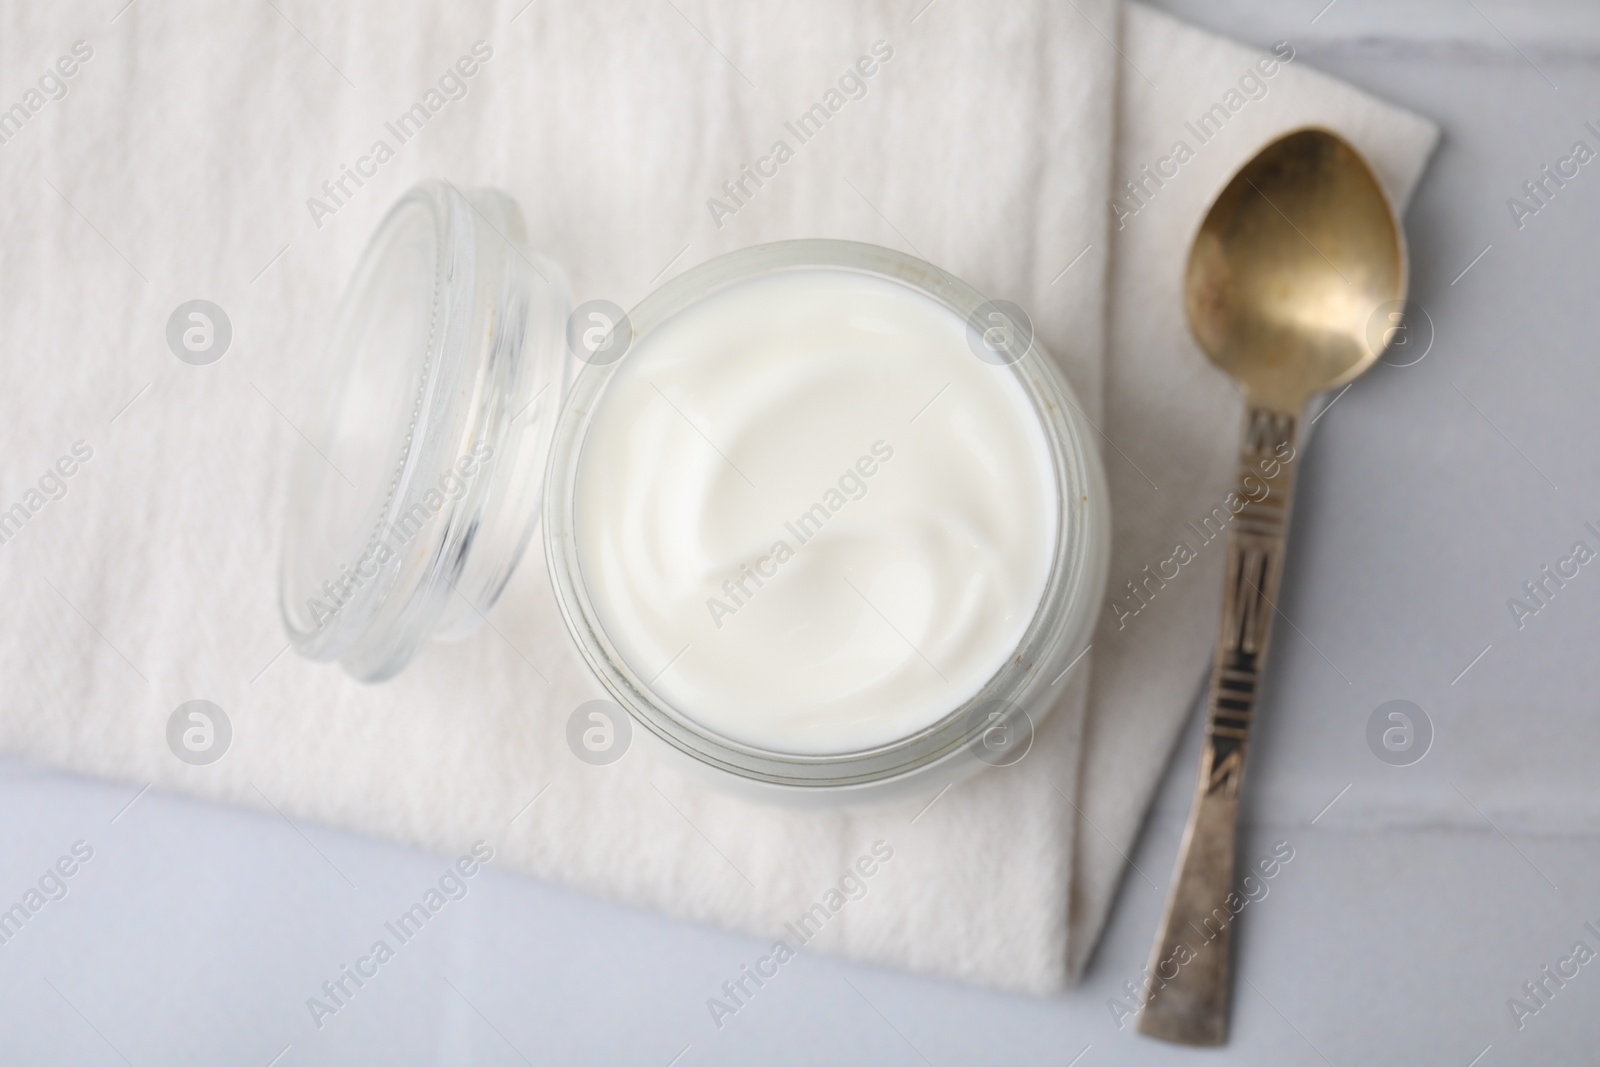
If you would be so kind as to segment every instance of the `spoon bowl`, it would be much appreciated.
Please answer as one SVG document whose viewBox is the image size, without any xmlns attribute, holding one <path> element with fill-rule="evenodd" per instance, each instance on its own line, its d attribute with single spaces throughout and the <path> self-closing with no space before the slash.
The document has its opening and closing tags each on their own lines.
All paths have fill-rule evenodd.
<svg viewBox="0 0 1600 1067">
<path fill-rule="evenodd" d="M 1303 129 L 1271 143 L 1233 178 L 1209 211 L 1192 246 L 1185 277 L 1186 310 L 1193 334 L 1210 359 L 1241 384 L 1250 403 L 1297 415 L 1313 395 L 1349 382 L 1368 368 L 1381 354 L 1369 341 L 1368 323 L 1380 307 L 1405 300 L 1407 268 L 1404 240 L 1392 207 L 1366 162 L 1340 137 L 1322 129 Z"/>
</svg>

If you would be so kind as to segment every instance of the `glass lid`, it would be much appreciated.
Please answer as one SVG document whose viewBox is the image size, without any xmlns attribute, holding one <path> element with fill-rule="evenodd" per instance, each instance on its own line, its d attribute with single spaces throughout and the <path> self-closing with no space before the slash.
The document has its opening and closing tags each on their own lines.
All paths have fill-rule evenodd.
<svg viewBox="0 0 1600 1067">
<path fill-rule="evenodd" d="M 432 637 L 461 637 L 475 629 L 504 588 L 536 524 L 551 433 L 573 362 L 563 341 L 570 300 L 563 270 L 529 250 L 521 213 L 510 197 L 491 189 L 462 190 L 433 180 L 416 185 L 387 213 L 364 252 L 340 305 L 313 384 L 323 403 L 296 458 L 290 489 L 280 577 L 280 608 L 292 645 L 309 659 L 339 660 L 354 677 L 373 682 L 392 676 Z"/>
</svg>

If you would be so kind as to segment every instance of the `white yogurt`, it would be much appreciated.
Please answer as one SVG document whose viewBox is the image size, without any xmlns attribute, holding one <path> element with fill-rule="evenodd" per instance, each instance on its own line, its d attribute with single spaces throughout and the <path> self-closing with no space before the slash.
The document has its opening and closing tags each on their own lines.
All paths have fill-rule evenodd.
<svg viewBox="0 0 1600 1067">
<path fill-rule="evenodd" d="M 820 755 L 859 751 L 901 739 L 941 719 L 973 696 L 1011 658 L 1040 603 L 1055 549 L 1060 505 L 1046 432 L 1013 370 L 977 359 L 960 316 L 906 285 L 843 269 L 803 269 L 741 280 L 689 306 L 644 336 L 617 367 L 591 417 L 578 462 L 573 515 L 579 566 L 600 624 L 622 658 L 677 713 L 738 742 L 777 752 Z"/>
</svg>

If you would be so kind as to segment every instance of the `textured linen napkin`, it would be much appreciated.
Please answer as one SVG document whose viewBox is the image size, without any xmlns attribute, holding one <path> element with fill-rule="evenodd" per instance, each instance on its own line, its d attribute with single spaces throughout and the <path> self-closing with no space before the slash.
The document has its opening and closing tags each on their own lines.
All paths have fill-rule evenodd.
<svg viewBox="0 0 1600 1067">
<path fill-rule="evenodd" d="M 1187 342 L 1175 297 L 1181 251 L 1205 202 L 1229 172 L 1275 131 L 1316 119 L 1343 131 L 1376 160 L 1397 196 L 1407 192 L 1431 142 L 1428 127 L 1290 64 L 1120 230 L 1108 209 L 1112 182 L 1166 153 L 1186 112 L 1216 99 L 1257 57 L 1134 7 L 1122 27 L 1112 0 L 989 10 L 948 0 L 932 6 L 642 4 L 604 11 L 521 1 L 433 10 L 421 5 L 269 5 L 222 12 L 199 4 L 140 5 L 98 18 L 17 4 L 0 9 L 0 106 L 21 105 L 1 127 L 0 507 L 16 515 L 0 545 L 0 585 L 13 619 L 0 636 L 0 747 L 57 766 L 262 808 L 452 853 L 482 836 L 496 844 L 497 864 L 666 912 L 775 937 L 806 913 L 808 946 L 994 986 L 1057 990 L 1092 946 L 1136 828 L 1202 668 L 1218 579 L 1201 571 L 1138 631 L 1100 634 L 1023 762 L 899 806 L 819 814 L 755 807 L 684 779 L 638 746 L 609 767 L 582 764 L 565 744 L 568 714 L 599 692 L 565 638 L 536 544 L 487 625 L 465 643 L 432 646 L 396 681 L 371 688 L 285 653 L 275 606 L 276 549 L 290 461 L 315 406 L 316 359 L 340 289 L 374 224 L 397 195 L 423 176 L 503 188 L 521 203 L 535 247 L 568 267 L 575 296 L 630 304 L 670 275 L 722 251 L 788 236 L 837 236 L 903 247 L 1029 309 L 1089 415 L 1164 491 L 1146 499 L 1112 446 L 1105 450 L 1118 516 L 1114 582 L 1168 537 L 1161 524 L 1226 489 L 1236 404 Z M 178 761 L 166 739 L 172 710 L 195 697 L 221 705 L 232 727 L 226 756 L 204 767 Z M 180 362 L 167 342 L 168 316 L 192 298 L 220 304 L 232 325 L 228 352 L 209 366 Z M 791 151 L 763 185 L 740 179 L 781 140 Z M 1116 356 L 1104 358 L 1108 276 Z M 420 131 L 390 129 L 421 104 Z M 819 103 L 828 117 L 789 130 Z"/>
</svg>

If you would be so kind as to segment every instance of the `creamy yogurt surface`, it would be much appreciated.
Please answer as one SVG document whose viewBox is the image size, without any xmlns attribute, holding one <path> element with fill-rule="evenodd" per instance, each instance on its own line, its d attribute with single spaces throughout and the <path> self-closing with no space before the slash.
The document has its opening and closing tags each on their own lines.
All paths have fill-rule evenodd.
<svg viewBox="0 0 1600 1067">
<path fill-rule="evenodd" d="M 932 725 L 972 697 L 1013 655 L 1041 600 L 1056 546 L 1060 502 L 1046 433 L 1014 369 L 978 359 L 960 316 L 919 291 L 885 278 L 836 268 L 802 268 L 740 280 L 690 305 L 642 337 L 622 359 L 595 405 L 577 460 L 574 525 L 580 572 L 601 627 L 635 674 L 680 716 L 741 743 L 789 754 L 839 754 L 888 744 Z"/>
</svg>

